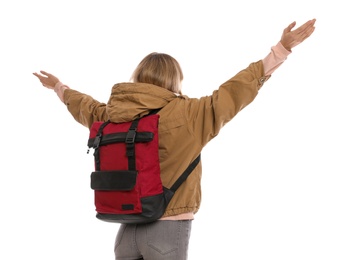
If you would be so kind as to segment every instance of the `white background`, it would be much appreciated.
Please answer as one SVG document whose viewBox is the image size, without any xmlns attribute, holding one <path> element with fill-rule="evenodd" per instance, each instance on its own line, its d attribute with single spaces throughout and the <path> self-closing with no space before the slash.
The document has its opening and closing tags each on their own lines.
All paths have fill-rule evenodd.
<svg viewBox="0 0 347 260">
<path fill-rule="evenodd" d="M 76 123 L 53 92 L 42 87 L 33 72 L 45 70 L 57 76 L 72 88 L 91 95 L 99 101 L 107 102 L 113 83 L 128 81 L 135 67 L 144 56 L 153 51 L 169 53 L 179 61 L 184 71 L 183 93 L 193 97 L 208 95 L 221 84 L 252 62 L 264 58 L 279 40 L 283 29 L 293 21 L 300 25 L 310 19 L 317 18 L 316 31 L 307 41 L 295 48 L 287 60 L 264 86 L 255 100 L 223 128 L 219 136 L 207 145 L 203 153 L 203 199 L 201 208 L 194 220 L 189 251 L 190 259 L 289 260 L 347 260 L 347 235 L 346 96 L 346 23 L 344 2 L 339 0 L 323 1 L 296 0 L 283 2 L 270 0 L 218 1 L 176 1 L 152 0 L 76 1 L 21 0 L 15 1 L 2 1 L 0 5 L 1 127 L 1 145 L 0 236 L 1 240 L 0 259 L 12 260 L 27 259 L 45 260 L 66 259 L 114 259 L 113 246 L 118 224 L 103 223 L 95 218 L 92 191 L 89 187 L 89 176 L 93 168 L 93 156 L 87 153 L 88 129 Z"/>
</svg>

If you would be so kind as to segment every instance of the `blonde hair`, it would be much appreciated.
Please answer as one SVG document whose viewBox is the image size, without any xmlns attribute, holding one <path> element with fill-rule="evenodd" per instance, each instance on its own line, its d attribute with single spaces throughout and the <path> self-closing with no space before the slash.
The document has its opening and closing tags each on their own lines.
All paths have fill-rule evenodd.
<svg viewBox="0 0 347 260">
<path fill-rule="evenodd" d="M 183 74 L 180 66 L 176 59 L 167 54 L 154 52 L 146 56 L 139 64 L 133 73 L 131 78 L 133 82 L 147 83 L 156 85 L 162 87 L 171 91 L 175 93 L 181 94 L 181 82 L 183 79 Z"/>
</svg>

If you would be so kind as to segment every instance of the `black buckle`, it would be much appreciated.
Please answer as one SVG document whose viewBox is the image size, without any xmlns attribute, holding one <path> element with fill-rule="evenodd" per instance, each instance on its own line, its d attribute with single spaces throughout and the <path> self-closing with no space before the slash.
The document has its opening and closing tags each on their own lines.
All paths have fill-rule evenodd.
<svg viewBox="0 0 347 260">
<path fill-rule="evenodd" d="M 134 129 L 129 129 L 129 131 L 128 131 L 125 139 L 125 143 L 133 143 L 135 142 L 136 132 L 136 128 Z"/>
<path fill-rule="evenodd" d="M 96 149 L 99 147 L 102 135 L 101 134 L 97 134 L 94 140 L 93 144 L 93 148 Z"/>
</svg>

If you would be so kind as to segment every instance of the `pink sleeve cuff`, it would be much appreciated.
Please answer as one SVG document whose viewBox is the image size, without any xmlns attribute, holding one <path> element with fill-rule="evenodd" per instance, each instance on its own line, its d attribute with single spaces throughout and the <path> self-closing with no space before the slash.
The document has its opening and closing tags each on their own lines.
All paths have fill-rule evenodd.
<svg viewBox="0 0 347 260">
<path fill-rule="evenodd" d="M 279 43 L 271 48 L 271 52 L 263 59 L 263 61 L 265 76 L 271 75 L 287 58 L 290 53 L 291 55 L 291 52 L 284 48 L 280 41 Z"/>
<path fill-rule="evenodd" d="M 55 85 L 54 90 L 57 94 L 61 101 L 64 102 L 64 92 L 66 89 L 70 89 L 69 87 L 65 85 L 61 82 L 57 82 Z"/>
</svg>

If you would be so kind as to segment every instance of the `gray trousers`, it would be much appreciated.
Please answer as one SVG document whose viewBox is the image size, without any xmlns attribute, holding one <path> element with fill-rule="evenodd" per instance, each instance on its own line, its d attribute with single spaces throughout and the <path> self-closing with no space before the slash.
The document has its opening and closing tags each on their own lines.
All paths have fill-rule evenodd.
<svg viewBox="0 0 347 260">
<path fill-rule="evenodd" d="M 155 222 L 147 224 L 121 224 L 118 231 L 115 243 L 115 254 L 116 260 L 184 260 L 188 259 L 188 248 L 191 229 L 192 220 L 179 220 L 175 221 L 167 220 L 160 220 Z"/>
</svg>

